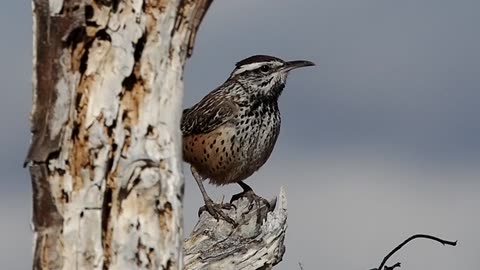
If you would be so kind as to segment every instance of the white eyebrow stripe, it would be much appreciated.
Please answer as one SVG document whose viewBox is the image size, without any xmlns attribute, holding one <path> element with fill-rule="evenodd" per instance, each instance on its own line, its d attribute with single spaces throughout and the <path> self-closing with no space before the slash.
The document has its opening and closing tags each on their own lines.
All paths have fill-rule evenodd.
<svg viewBox="0 0 480 270">
<path fill-rule="evenodd" d="M 244 72 L 248 70 L 253 70 L 258 68 L 267 63 L 268 62 L 258 62 L 260 63 L 255 63 L 244 65 L 234 71 L 233 75 L 236 75 Z"/>
</svg>

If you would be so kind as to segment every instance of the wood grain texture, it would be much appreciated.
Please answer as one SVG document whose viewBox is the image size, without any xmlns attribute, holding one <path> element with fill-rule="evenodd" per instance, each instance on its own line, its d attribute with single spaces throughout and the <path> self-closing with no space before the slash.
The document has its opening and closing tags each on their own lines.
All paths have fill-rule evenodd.
<svg viewBox="0 0 480 270">
<path fill-rule="evenodd" d="M 234 202 L 236 209 L 227 211 L 228 215 L 236 221 L 239 225 L 235 228 L 230 224 L 222 220 L 218 221 L 204 211 L 193 231 L 185 241 L 184 245 L 185 269 L 247 269 L 270 269 L 281 261 L 285 250 L 284 242 L 287 226 L 287 202 L 285 190 L 282 188 L 277 198 L 271 201 L 271 205 L 275 207 L 272 212 L 265 204 L 250 204 L 247 199 L 243 198 Z"/>
<path fill-rule="evenodd" d="M 181 251 L 183 231 L 182 218 L 183 184 L 180 122 L 183 92 L 183 69 L 192 49 L 195 33 L 211 1 L 157 0 L 33 0 L 33 74 L 32 142 L 26 161 L 32 176 L 35 242 L 34 269 L 180 269 L 183 261 Z"/>
</svg>

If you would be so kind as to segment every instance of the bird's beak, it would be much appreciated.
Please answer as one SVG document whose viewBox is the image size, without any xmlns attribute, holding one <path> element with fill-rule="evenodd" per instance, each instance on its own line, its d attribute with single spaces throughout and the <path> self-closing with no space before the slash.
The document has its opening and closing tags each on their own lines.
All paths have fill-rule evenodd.
<svg viewBox="0 0 480 270">
<path fill-rule="evenodd" d="M 314 66 L 316 65 L 312 62 L 303 60 L 295 60 L 297 61 L 292 61 L 286 62 L 286 63 L 284 67 L 285 70 L 288 71 L 298 68 L 310 66 Z"/>
</svg>

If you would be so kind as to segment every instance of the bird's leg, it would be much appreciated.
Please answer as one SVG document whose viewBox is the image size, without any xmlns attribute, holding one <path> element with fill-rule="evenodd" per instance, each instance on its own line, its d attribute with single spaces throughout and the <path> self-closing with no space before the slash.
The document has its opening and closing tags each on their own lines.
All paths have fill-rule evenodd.
<svg viewBox="0 0 480 270">
<path fill-rule="evenodd" d="M 192 174 L 198 185 L 204 199 L 205 205 L 200 208 L 198 212 L 199 216 L 203 211 L 207 210 L 207 212 L 211 214 L 215 219 L 219 220 L 220 217 L 227 222 L 234 225 L 238 224 L 221 210 L 224 209 L 231 209 L 232 207 L 231 203 L 225 204 L 218 204 L 214 203 L 212 199 L 208 195 L 203 185 L 203 177 L 197 172 L 193 166 L 191 166 L 191 170 Z"/>
<path fill-rule="evenodd" d="M 238 184 L 243 188 L 243 192 L 233 195 L 230 202 L 232 202 L 239 199 L 243 197 L 247 198 L 250 204 L 249 210 L 253 207 L 252 201 L 258 204 L 262 203 L 266 205 L 268 209 L 270 209 L 270 205 L 269 201 L 255 194 L 252 188 L 248 185 L 242 181 L 238 182 Z"/>
</svg>

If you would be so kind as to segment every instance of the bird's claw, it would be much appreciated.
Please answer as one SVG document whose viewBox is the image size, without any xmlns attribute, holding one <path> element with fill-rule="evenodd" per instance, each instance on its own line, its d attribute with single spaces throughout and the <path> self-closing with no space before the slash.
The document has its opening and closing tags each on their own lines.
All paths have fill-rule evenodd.
<svg viewBox="0 0 480 270">
<path fill-rule="evenodd" d="M 231 203 L 241 198 L 246 198 L 249 202 L 249 210 L 253 209 L 254 203 L 261 207 L 263 203 L 268 208 L 266 209 L 270 209 L 270 202 L 267 200 L 255 194 L 252 190 L 247 190 L 249 191 L 245 191 L 238 194 L 233 195 L 230 201 L 230 203 Z"/>
<path fill-rule="evenodd" d="M 209 214 L 217 220 L 222 219 L 231 224 L 235 226 L 237 225 L 237 223 L 225 213 L 224 213 L 222 209 L 230 210 L 233 208 L 237 209 L 236 208 L 235 206 L 230 203 L 225 203 L 217 204 L 212 201 L 206 201 L 204 206 L 200 207 L 198 213 L 199 217 L 200 216 L 202 212 L 206 210 Z"/>
</svg>

